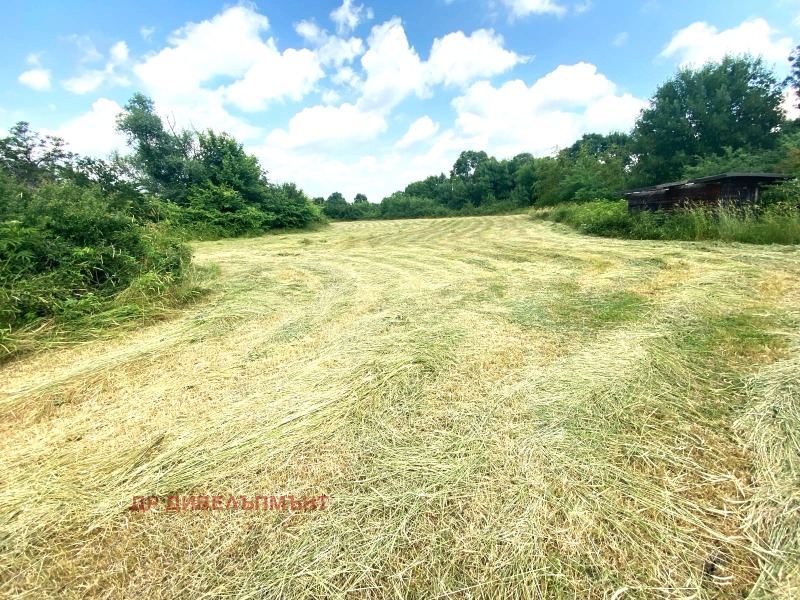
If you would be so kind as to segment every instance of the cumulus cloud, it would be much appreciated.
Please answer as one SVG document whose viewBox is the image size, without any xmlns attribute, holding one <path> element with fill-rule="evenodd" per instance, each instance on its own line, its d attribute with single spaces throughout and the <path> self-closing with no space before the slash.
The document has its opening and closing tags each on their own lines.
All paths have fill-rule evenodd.
<svg viewBox="0 0 800 600">
<path fill-rule="evenodd" d="M 368 49 L 360 60 L 366 76 L 361 89 L 362 95 L 358 105 L 370 109 L 390 110 L 410 94 L 424 99 L 431 94 L 432 87 L 439 84 L 452 85 L 465 85 L 478 79 L 487 78 L 504 72 L 530 59 L 504 48 L 504 38 L 490 29 L 479 29 L 468 36 L 460 31 L 448 34 L 433 41 L 428 61 L 423 61 L 414 48 L 410 46 L 400 19 L 395 18 L 373 28 L 368 40 Z"/>
<path fill-rule="evenodd" d="M 398 151 L 380 152 L 369 151 L 352 156 L 331 156 L 325 153 L 317 153 L 309 149 L 295 150 L 266 145 L 261 147 L 249 147 L 248 151 L 253 152 L 268 169 L 272 180 L 277 182 L 296 181 L 308 195 L 326 197 L 334 191 L 339 191 L 348 199 L 354 198 L 357 193 L 365 193 L 371 201 L 376 202 L 414 181 L 440 171 L 449 171 L 452 161 L 449 154 L 442 160 L 438 160 L 438 152 L 412 158 Z"/>
<path fill-rule="evenodd" d="M 269 28 L 268 18 L 247 7 L 239 5 L 228 9 L 207 20 L 197 23 L 190 23 L 172 33 L 168 38 L 169 46 L 149 56 L 133 70 L 152 94 L 161 98 L 176 97 L 193 93 L 205 83 L 219 77 L 239 78 L 244 75 L 262 53 L 264 44 L 259 34 Z"/>
<path fill-rule="evenodd" d="M 448 34 L 434 41 L 427 64 L 432 82 L 443 82 L 447 85 L 456 84 L 461 85 L 477 79 L 489 77 L 503 72 L 528 59 L 504 48 L 502 36 L 489 29 L 480 29 L 467 36 L 461 31 Z"/>
<path fill-rule="evenodd" d="M 788 37 L 778 38 L 776 33 L 763 18 L 757 18 L 743 23 L 736 27 L 721 31 L 705 22 L 696 22 L 677 32 L 659 55 L 663 58 L 672 58 L 677 60 L 681 66 L 701 65 L 709 61 L 718 61 L 728 54 L 742 54 L 746 53 L 763 56 L 765 60 L 783 65 L 792 50 L 792 39 Z"/>
<path fill-rule="evenodd" d="M 18 80 L 20 83 L 36 91 L 48 91 L 51 87 L 51 70 L 39 67 L 38 67 L 25 71 L 19 75 Z"/>
<path fill-rule="evenodd" d="M 553 14 L 558 16 L 562 16 L 566 13 L 567 9 L 553 0 L 502 0 L 502 2 L 508 9 L 510 13 L 510 19 L 514 19 L 536 14 Z"/>
<path fill-rule="evenodd" d="M 261 49 L 255 61 L 245 74 L 243 78 L 224 88 L 225 98 L 237 107 L 247 111 L 262 111 L 270 101 L 286 98 L 296 101 L 300 100 L 313 89 L 315 83 L 323 77 L 324 73 L 315 54 L 307 49 L 287 49 L 282 53 L 278 51 L 272 38 Z"/>
<path fill-rule="evenodd" d="M 344 35 L 355 29 L 361 22 L 372 19 L 374 14 L 371 8 L 366 8 L 362 5 L 355 6 L 351 0 L 344 0 L 341 6 L 331 12 L 330 17 L 335 24 L 339 35 Z"/>
<path fill-rule="evenodd" d="M 647 103 L 628 94 L 618 94 L 616 85 L 597 71 L 596 66 L 586 63 L 580 63 L 570 66 L 561 66 L 529 86 L 519 80 L 510 81 L 497 88 L 486 82 L 474 83 L 464 94 L 452 101 L 456 112 L 456 134 L 484 140 L 486 150 L 502 156 L 510 156 L 523 151 L 529 151 L 539 155 L 549 153 L 553 147 L 568 145 L 584 133 L 591 132 L 607 133 L 614 130 L 627 130 L 632 126 L 639 112 Z"/>
<path fill-rule="evenodd" d="M 407 96 L 413 93 L 421 97 L 428 95 L 427 72 L 418 54 L 409 43 L 399 18 L 394 18 L 373 28 L 368 40 L 368 49 L 361 59 L 362 66 L 366 74 L 359 106 L 366 110 L 390 110 Z"/>
<path fill-rule="evenodd" d="M 364 52 L 364 44 L 361 39 L 353 37 L 346 39 L 330 35 L 314 23 L 309 21 L 302 21 L 295 26 L 295 30 L 302 38 L 315 47 L 315 51 L 322 65 L 340 67 L 346 63 L 350 63 Z"/>
<path fill-rule="evenodd" d="M 404 136 L 395 144 L 397 148 L 404 148 L 424 140 L 431 138 L 439 129 L 439 124 L 433 121 L 429 116 L 425 115 L 412 123 Z"/>
<path fill-rule="evenodd" d="M 83 94 L 94 91 L 101 85 L 105 83 L 112 85 L 129 85 L 129 80 L 124 76 L 119 74 L 118 69 L 128 63 L 129 51 L 125 41 L 120 41 L 109 50 L 109 57 L 104 69 L 90 69 L 84 70 L 78 75 L 62 82 L 63 87 L 72 93 Z"/>
<path fill-rule="evenodd" d="M 116 132 L 116 117 L 123 110 L 115 101 L 104 98 L 100 98 L 92 104 L 91 110 L 78 117 L 63 124 L 54 131 L 43 131 L 61 137 L 69 144 L 69 149 L 85 156 L 105 156 L 115 150 L 122 151 L 126 146 L 126 141 L 124 136 Z"/>
<path fill-rule="evenodd" d="M 167 47 L 149 55 L 133 69 L 146 91 L 154 100 L 160 111 L 174 111 L 180 123 L 223 130 L 246 139 L 262 135 L 261 129 L 227 112 L 225 105 L 232 105 L 245 111 L 264 110 L 271 102 L 289 100 L 298 101 L 313 90 L 315 85 L 324 75 L 318 56 L 310 50 L 290 48 L 281 52 L 273 38 L 263 39 L 261 34 L 269 29 L 269 20 L 250 5 L 238 5 L 227 9 L 207 20 L 188 24 L 169 35 Z M 220 79 L 229 81 L 222 85 Z"/>
<path fill-rule="evenodd" d="M 338 107 L 332 106 L 315 106 L 304 109 L 290 119 L 288 130 L 277 129 L 270 133 L 266 140 L 268 144 L 286 148 L 293 148 L 337 142 L 367 141 L 386 130 L 387 124 L 384 118 L 375 112 L 365 111 L 351 104 L 345 103 Z"/>
<path fill-rule="evenodd" d="M 18 81 L 22 84 L 37 91 L 48 91 L 51 87 L 51 71 L 43 67 L 40 59 L 43 53 L 30 53 L 26 58 L 26 62 L 33 68 L 21 73 L 18 77 Z"/>
</svg>

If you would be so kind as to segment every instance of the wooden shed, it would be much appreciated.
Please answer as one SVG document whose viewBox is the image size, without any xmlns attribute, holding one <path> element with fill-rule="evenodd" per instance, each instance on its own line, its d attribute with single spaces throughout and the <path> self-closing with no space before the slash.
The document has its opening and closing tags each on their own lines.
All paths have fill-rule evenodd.
<svg viewBox="0 0 800 600">
<path fill-rule="evenodd" d="M 757 202 L 764 187 L 782 180 L 792 179 L 794 176 L 772 173 L 726 173 L 722 174 L 624 191 L 622 195 L 627 198 L 629 212 L 649 210 L 684 208 L 701 205 L 706 206 L 716 206 L 720 203 L 744 204 Z"/>
</svg>

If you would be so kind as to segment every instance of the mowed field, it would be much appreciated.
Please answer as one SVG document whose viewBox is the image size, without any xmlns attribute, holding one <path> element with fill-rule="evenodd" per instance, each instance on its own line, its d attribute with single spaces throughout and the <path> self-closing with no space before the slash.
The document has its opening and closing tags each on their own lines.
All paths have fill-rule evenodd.
<svg viewBox="0 0 800 600">
<path fill-rule="evenodd" d="M 229 598 L 660 598 L 796 597 L 800 590 L 800 257 L 798 248 L 597 239 L 521 216 L 334 224 L 316 232 L 196 244 L 196 263 L 219 268 L 205 299 L 167 320 L 97 341 L 31 355 L 0 367 L 0 593 L 4 597 Z M 165 510 L 169 496 L 327 496 L 325 510 Z M 159 497 L 150 511 L 129 511 L 134 496 Z"/>
</svg>

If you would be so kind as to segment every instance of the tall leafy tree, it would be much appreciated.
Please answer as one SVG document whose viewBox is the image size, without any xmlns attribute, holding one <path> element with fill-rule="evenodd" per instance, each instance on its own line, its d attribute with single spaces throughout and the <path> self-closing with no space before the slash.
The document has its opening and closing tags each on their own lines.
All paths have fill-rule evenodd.
<svg viewBox="0 0 800 600">
<path fill-rule="evenodd" d="M 665 182 L 680 177 L 682 170 L 702 156 L 723 153 L 726 147 L 736 150 L 740 148 L 753 149 L 771 148 L 776 142 L 776 133 L 783 118 L 781 105 L 784 86 L 764 64 L 761 58 L 726 56 L 722 61 L 708 63 L 699 69 L 685 68 L 658 88 L 651 100 L 651 106 L 642 111 L 633 131 L 633 149 L 637 158 L 634 170 L 638 183 L 645 185 Z"/>
<path fill-rule="evenodd" d="M 461 152 L 460 156 L 456 161 L 451 171 L 451 177 L 458 177 L 462 179 L 466 179 L 472 176 L 480 164 L 490 159 L 485 151 L 474 151 L 470 150 Z"/>
<path fill-rule="evenodd" d="M 175 131 L 174 127 L 166 127 L 160 116 L 156 113 L 153 100 L 138 92 L 130 99 L 117 119 L 117 129 L 128 137 L 128 143 L 134 150 L 133 163 L 144 175 L 143 182 L 148 191 L 180 204 L 187 204 L 189 187 L 199 179 L 196 166 L 192 160 L 196 151 L 194 135 L 186 131 Z"/>
<path fill-rule="evenodd" d="M 9 135 L 0 139 L 0 168 L 19 182 L 29 185 L 34 185 L 45 179 L 55 179 L 61 170 L 68 166 L 77 158 L 75 154 L 66 150 L 65 143 L 60 137 L 48 135 L 43 137 L 37 132 L 30 130 L 29 123 L 20 121 L 9 130 Z"/>
<path fill-rule="evenodd" d="M 793 53 L 789 56 L 790 68 L 790 75 L 786 78 L 785 83 L 793 88 L 797 94 L 797 102 L 796 106 L 800 109 L 800 45 L 794 49 Z"/>
</svg>

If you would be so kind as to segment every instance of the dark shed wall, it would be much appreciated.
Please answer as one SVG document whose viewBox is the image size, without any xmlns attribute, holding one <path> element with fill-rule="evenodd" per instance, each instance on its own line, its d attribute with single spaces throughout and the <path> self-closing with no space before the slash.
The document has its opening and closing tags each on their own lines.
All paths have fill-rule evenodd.
<svg viewBox="0 0 800 600">
<path fill-rule="evenodd" d="M 720 202 L 740 204 L 755 202 L 759 198 L 764 187 L 777 182 L 778 177 L 750 176 L 731 176 L 709 181 L 697 180 L 692 183 L 687 182 L 627 192 L 628 208 L 630 212 L 645 210 L 668 210 L 698 206 L 716 207 Z"/>
</svg>

